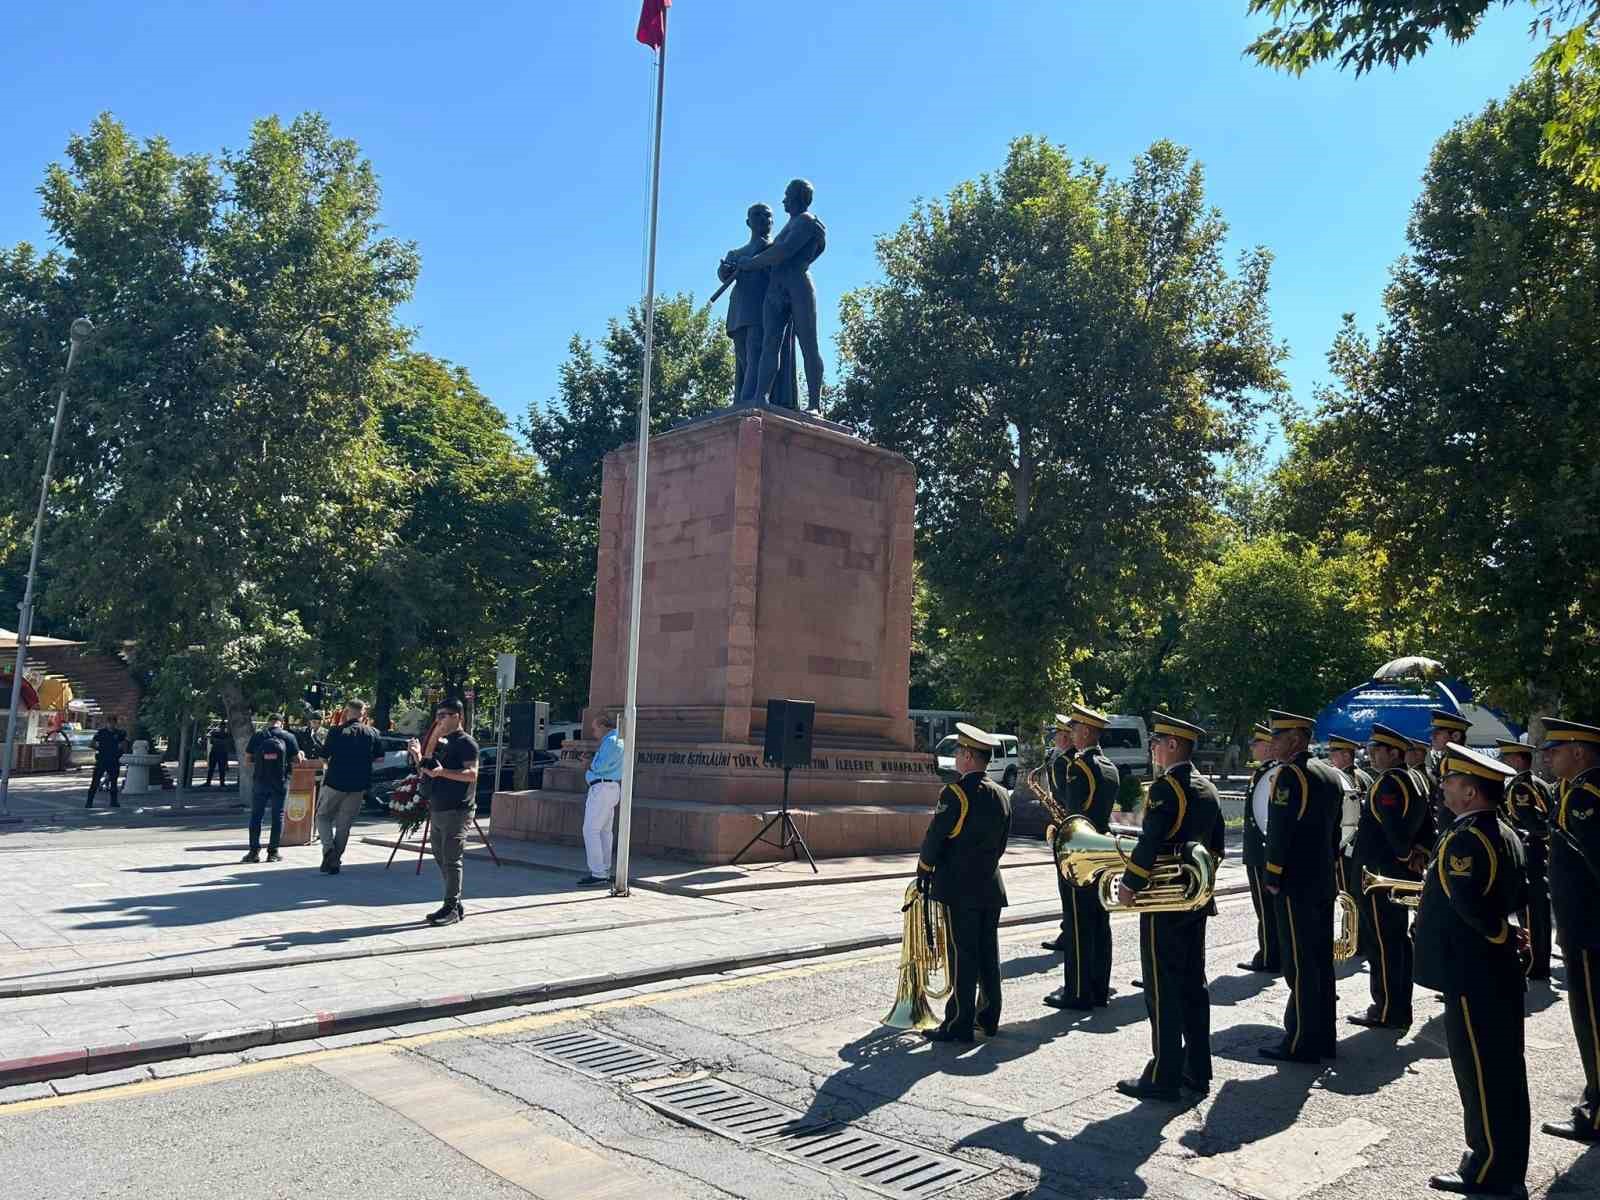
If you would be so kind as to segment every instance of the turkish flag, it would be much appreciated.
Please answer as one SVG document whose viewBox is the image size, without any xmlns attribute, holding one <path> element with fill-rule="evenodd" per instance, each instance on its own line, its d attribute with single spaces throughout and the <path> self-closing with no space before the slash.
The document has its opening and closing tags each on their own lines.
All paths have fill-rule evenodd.
<svg viewBox="0 0 1600 1200">
<path fill-rule="evenodd" d="M 639 42 L 659 51 L 663 48 L 666 36 L 666 11 L 671 5 L 671 0 L 643 0 L 636 36 Z"/>
</svg>

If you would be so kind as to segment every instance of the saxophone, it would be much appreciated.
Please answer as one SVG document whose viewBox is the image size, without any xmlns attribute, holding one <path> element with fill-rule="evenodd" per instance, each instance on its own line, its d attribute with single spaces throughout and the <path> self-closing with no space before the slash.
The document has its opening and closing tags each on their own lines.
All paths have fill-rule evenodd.
<svg viewBox="0 0 1600 1200">
<path fill-rule="evenodd" d="M 1050 821 L 1046 828 L 1044 836 L 1047 842 L 1054 843 L 1056 830 L 1064 825 L 1069 815 L 1063 807 L 1055 800 L 1051 787 L 1040 780 L 1040 776 L 1049 768 L 1050 760 L 1029 771 L 1025 780 L 1027 788 L 1034 797 L 1045 809 L 1049 815 Z"/>
</svg>

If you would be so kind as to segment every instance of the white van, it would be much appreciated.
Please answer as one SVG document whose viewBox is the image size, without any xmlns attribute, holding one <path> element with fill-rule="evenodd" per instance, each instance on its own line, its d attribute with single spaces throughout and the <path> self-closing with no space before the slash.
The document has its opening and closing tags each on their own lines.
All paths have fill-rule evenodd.
<svg viewBox="0 0 1600 1200">
<path fill-rule="evenodd" d="M 987 770 L 988 777 L 1009 791 L 1016 787 L 1020 769 L 1019 762 L 1020 746 L 1017 736 L 1000 733 L 1001 746 L 993 755 Z M 954 756 L 958 738 L 954 733 L 940 740 L 935 750 L 938 772 L 941 778 L 950 781 L 955 779 Z"/>
<path fill-rule="evenodd" d="M 1138 716 L 1110 714 L 1107 728 L 1101 732 L 1100 745 L 1105 754 L 1114 764 L 1123 778 L 1133 777 L 1143 779 L 1151 777 L 1151 761 L 1148 728 L 1144 719 Z"/>
</svg>

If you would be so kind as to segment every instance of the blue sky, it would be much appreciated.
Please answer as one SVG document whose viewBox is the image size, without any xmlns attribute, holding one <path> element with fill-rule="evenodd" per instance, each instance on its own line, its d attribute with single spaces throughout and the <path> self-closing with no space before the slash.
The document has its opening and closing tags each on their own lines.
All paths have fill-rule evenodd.
<svg viewBox="0 0 1600 1200">
<path fill-rule="evenodd" d="M 720 253 L 743 240 L 743 209 L 758 198 L 778 207 L 785 181 L 797 173 L 813 179 L 830 242 L 815 268 L 830 366 L 838 295 L 875 277 L 874 238 L 899 226 L 914 203 L 999 164 L 1013 135 L 1039 133 L 1121 171 L 1136 152 L 1163 136 L 1188 145 L 1207 168 L 1210 199 L 1225 212 L 1236 247 L 1264 244 L 1277 254 L 1272 293 L 1275 330 L 1293 352 L 1287 370 L 1302 403 L 1326 374 L 1324 355 L 1344 311 L 1371 325 L 1432 143 L 1453 122 L 1508 90 L 1532 60 L 1524 12 L 1497 13 L 1467 46 L 1442 47 L 1411 67 L 1358 80 L 1326 68 L 1295 80 L 1252 65 L 1239 52 L 1266 21 L 1244 17 L 1245 0 L 823 0 L 765 6 L 731 0 L 676 0 L 669 50 L 659 286 L 708 296 Z M 639 0 L 215 2 L 77 0 L 73 5 L 30 4 L 10 18 L 6 76 L 0 79 L 0 242 L 46 241 L 34 188 L 69 136 L 109 109 L 140 136 L 164 135 L 183 153 L 242 145 L 255 116 L 319 110 L 369 155 L 383 180 L 387 225 L 421 247 L 423 276 L 406 314 L 424 350 L 466 365 L 489 395 L 513 415 L 549 398 L 571 334 L 594 335 L 640 295 L 651 53 L 631 38 Z"/>
</svg>

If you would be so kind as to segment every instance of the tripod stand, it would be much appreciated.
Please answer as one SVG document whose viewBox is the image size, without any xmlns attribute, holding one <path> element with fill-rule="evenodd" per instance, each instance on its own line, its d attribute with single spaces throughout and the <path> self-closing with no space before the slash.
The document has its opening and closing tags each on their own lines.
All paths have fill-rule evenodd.
<svg viewBox="0 0 1600 1200">
<path fill-rule="evenodd" d="M 789 812 L 789 783 L 791 767 L 786 764 L 783 769 L 783 791 L 780 811 L 769 818 L 753 838 L 732 858 L 730 865 L 737 865 L 742 857 L 759 842 L 777 846 L 780 851 L 789 850 L 793 861 L 797 861 L 802 851 L 815 874 L 820 872 L 803 837 Z M 767 838 L 767 833 L 774 825 L 778 826 L 778 839 Z"/>
</svg>

